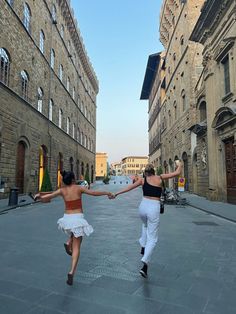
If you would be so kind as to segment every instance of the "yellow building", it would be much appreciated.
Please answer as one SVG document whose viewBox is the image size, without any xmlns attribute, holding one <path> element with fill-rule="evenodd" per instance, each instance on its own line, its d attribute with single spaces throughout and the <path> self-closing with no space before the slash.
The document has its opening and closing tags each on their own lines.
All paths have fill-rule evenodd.
<svg viewBox="0 0 236 314">
<path fill-rule="evenodd" d="M 122 165 L 122 173 L 123 175 L 127 175 L 142 174 L 146 165 L 148 162 L 148 157 L 133 156 L 130 156 L 123 158 L 121 163 Z"/>
<path fill-rule="evenodd" d="M 103 153 L 96 153 L 96 180 L 103 179 L 107 174 L 107 160 L 108 158 L 107 153 L 101 152 Z"/>
</svg>

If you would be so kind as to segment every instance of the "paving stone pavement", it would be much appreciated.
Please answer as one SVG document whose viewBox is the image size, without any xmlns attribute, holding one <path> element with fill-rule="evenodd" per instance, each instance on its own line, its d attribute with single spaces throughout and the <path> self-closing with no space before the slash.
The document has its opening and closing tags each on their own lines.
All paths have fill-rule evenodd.
<svg viewBox="0 0 236 314">
<path fill-rule="evenodd" d="M 179 208 L 173 205 L 166 206 L 165 213 L 161 217 L 159 240 L 149 267 L 149 276 L 146 280 L 139 275 L 140 261 L 141 256 L 138 240 L 140 235 L 141 225 L 137 209 L 142 196 L 140 187 L 128 193 L 119 196 L 114 200 L 109 200 L 105 197 L 83 196 L 85 217 L 94 228 L 94 233 L 89 237 L 83 239 L 78 269 L 73 287 L 66 285 L 66 275 L 70 266 L 70 257 L 66 255 L 63 246 L 66 236 L 57 229 L 56 221 L 63 215 L 63 201 L 58 198 L 47 204 L 37 203 L 3 212 L 0 216 L 0 314 L 7 314 L 54 314 L 58 313 L 115 314 L 153 314 L 190 314 L 194 313 L 217 314 L 235 313 L 236 301 L 235 297 L 236 285 L 236 224 L 188 206 Z M 107 189 L 113 192 L 124 187 L 118 184 L 100 185 L 93 186 L 93 189 Z"/>
</svg>

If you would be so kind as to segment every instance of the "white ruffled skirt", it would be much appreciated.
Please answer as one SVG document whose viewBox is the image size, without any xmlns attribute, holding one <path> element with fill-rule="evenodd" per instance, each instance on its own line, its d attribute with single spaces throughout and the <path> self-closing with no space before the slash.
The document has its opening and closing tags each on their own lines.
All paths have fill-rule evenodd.
<svg viewBox="0 0 236 314">
<path fill-rule="evenodd" d="M 64 214 L 64 216 L 57 221 L 58 227 L 58 229 L 62 230 L 64 232 L 68 235 L 71 235 L 71 232 L 77 238 L 81 236 L 89 236 L 93 231 L 93 227 L 90 225 L 88 223 L 84 218 L 84 215 L 81 213 L 76 213 L 74 214 Z"/>
</svg>

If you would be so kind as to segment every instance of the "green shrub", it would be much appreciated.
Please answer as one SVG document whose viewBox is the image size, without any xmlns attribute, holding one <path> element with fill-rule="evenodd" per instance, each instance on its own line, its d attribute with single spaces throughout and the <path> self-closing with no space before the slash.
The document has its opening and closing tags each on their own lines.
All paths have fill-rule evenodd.
<svg viewBox="0 0 236 314">
<path fill-rule="evenodd" d="M 45 168 L 43 179 L 41 187 L 41 190 L 39 191 L 43 192 L 47 192 L 52 191 L 52 186 L 48 170 L 49 169 Z"/>
<path fill-rule="evenodd" d="M 109 184 L 110 178 L 108 175 L 106 176 L 104 176 L 103 183 L 105 184 Z"/>
</svg>

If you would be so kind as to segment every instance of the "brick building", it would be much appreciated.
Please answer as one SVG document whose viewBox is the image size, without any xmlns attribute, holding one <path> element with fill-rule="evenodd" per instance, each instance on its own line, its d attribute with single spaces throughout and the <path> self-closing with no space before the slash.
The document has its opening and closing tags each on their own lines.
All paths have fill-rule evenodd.
<svg viewBox="0 0 236 314">
<path fill-rule="evenodd" d="M 96 119 L 96 98 L 98 91 L 98 81 L 88 57 L 71 7 L 68 0 L 17 1 L 0 0 L 0 56 L 1 60 L 0 75 L 0 176 L 4 193 L 0 193 L 0 197 L 6 197 L 10 187 L 15 186 L 19 188 L 20 194 L 40 189 L 45 168 L 48 167 L 54 189 L 61 185 L 60 169 L 73 170 L 78 178 L 88 170 L 92 183 L 95 175 Z"/>
</svg>

